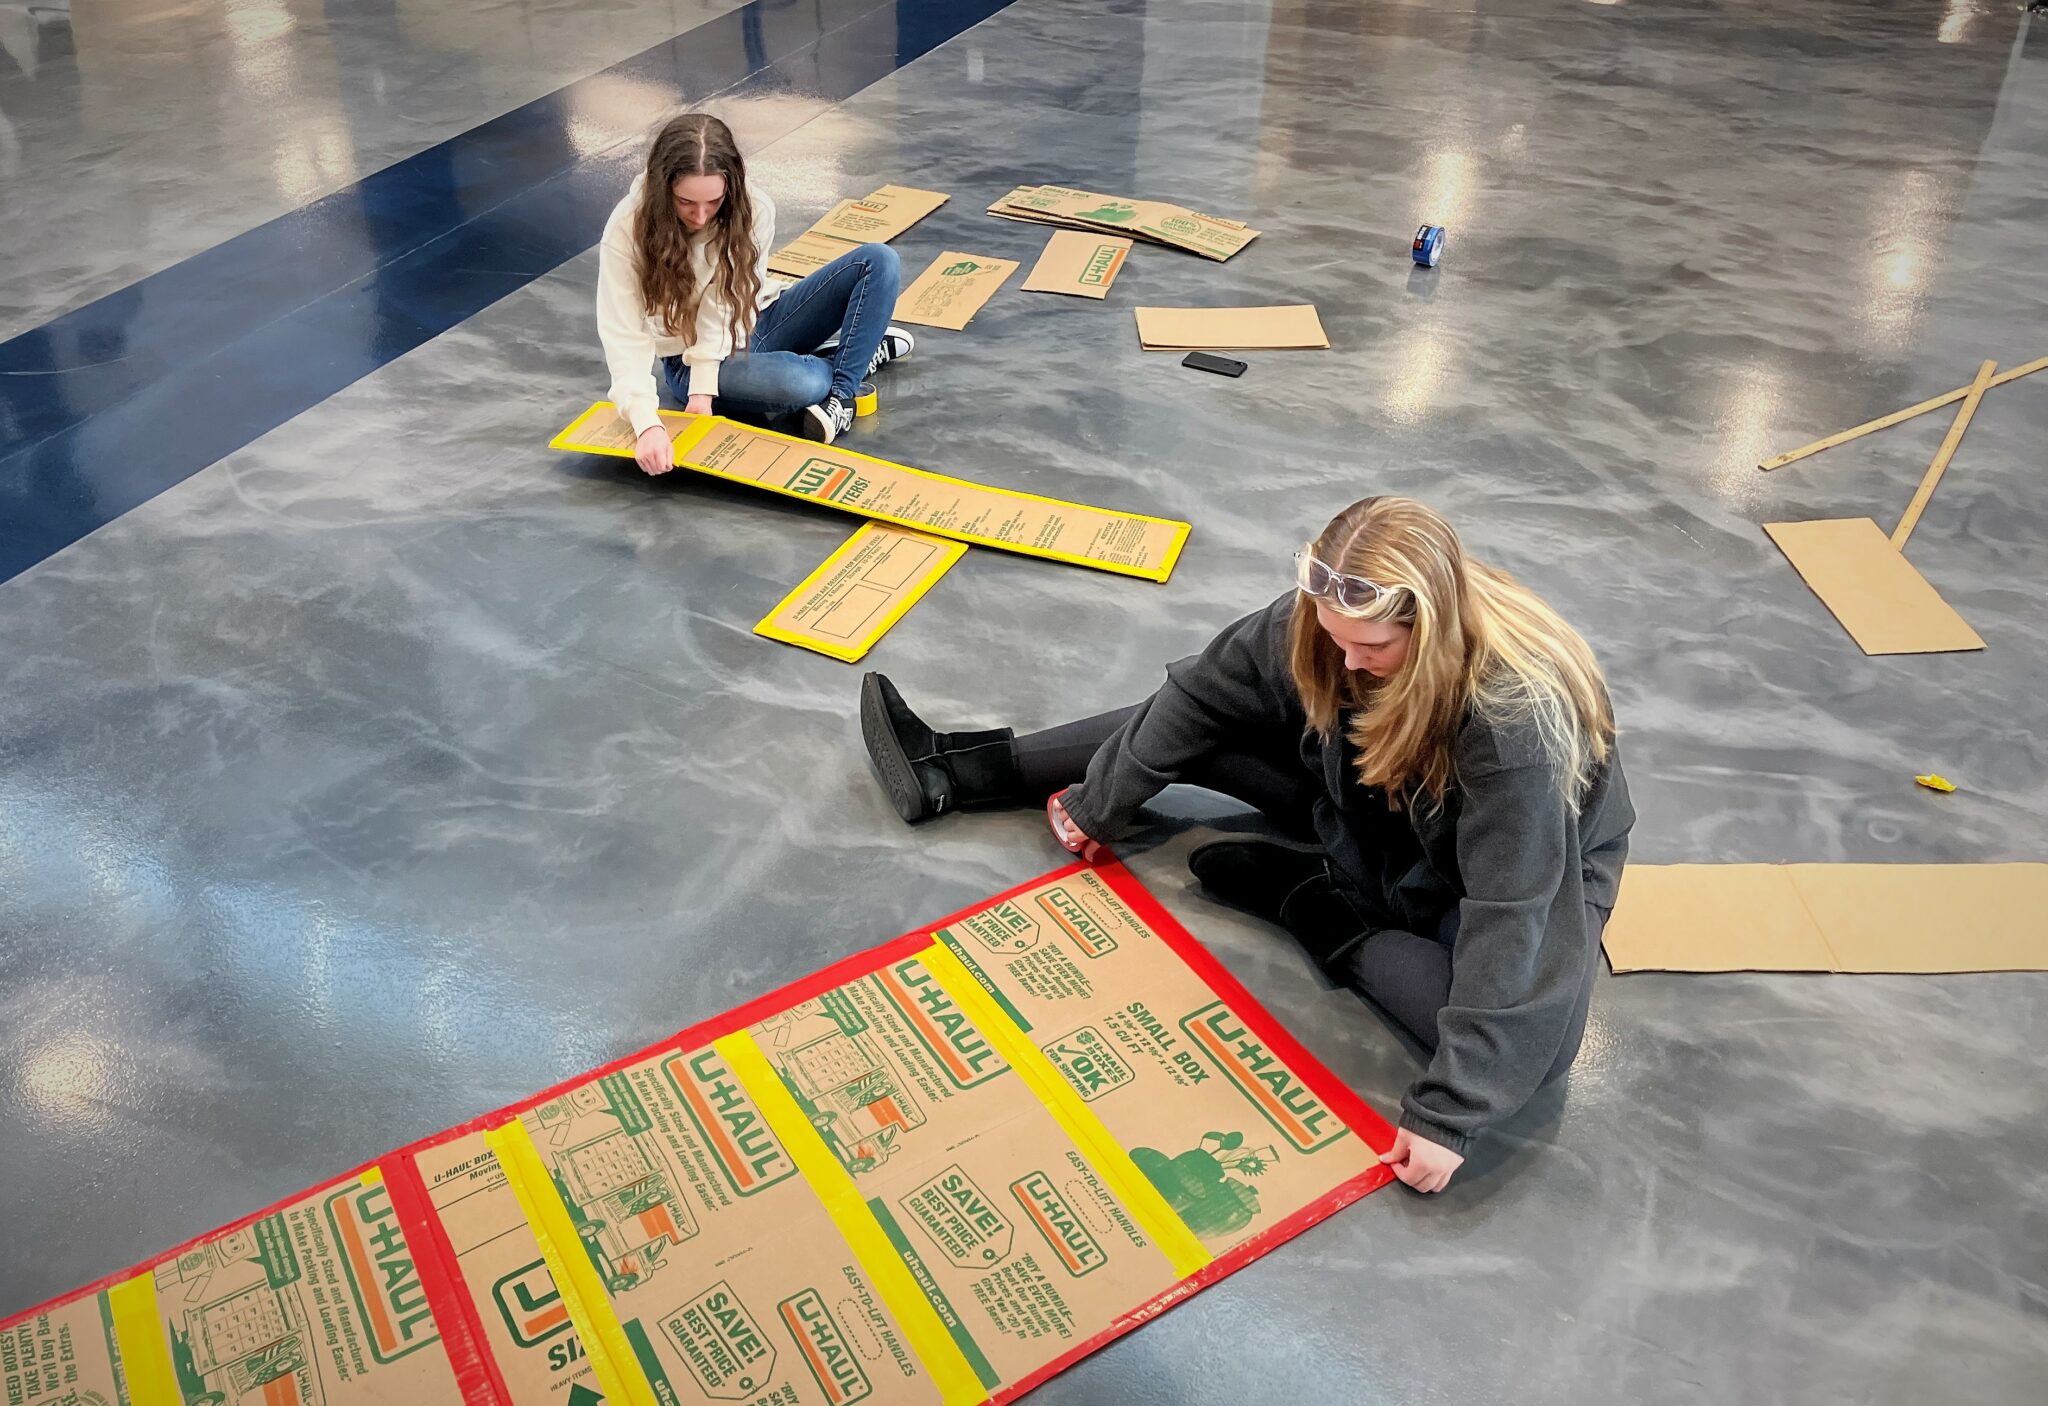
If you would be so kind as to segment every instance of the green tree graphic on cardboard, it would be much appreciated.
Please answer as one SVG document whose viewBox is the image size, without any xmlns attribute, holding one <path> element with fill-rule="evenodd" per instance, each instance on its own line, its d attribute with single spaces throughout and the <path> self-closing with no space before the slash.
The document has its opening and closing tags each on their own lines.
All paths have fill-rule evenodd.
<svg viewBox="0 0 2048 1406">
<path fill-rule="evenodd" d="M 1271 1146 L 1246 1149 L 1242 1132 L 1213 1132 L 1204 1133 L 1196 1149 L 1171 1157 L 1150 1148 L 1132 1148 L 1131 1159 L 1197 1236 L 1214 1236 L 1242 1229 L 1260 1212 L 1258 1190 L 1243 1178 L 1257 1177 L 1278 1159 Z"/>
<path fill-rule="evenodd" d="M 973 260 L 962 260 L 944 269 L 941 274 L 942 277 L 964 276 L 973 274 L 979 270 L 981 266 Z"/>
<path fill-rule="evenodd" d="M 1124 203 L 1110 202 L 1098 209 L 1078 214 L 1074 218 L 1099 222 L 1124 223 L 1136 219 L 1136 213 L 1134 205 Z"/>
</svg>

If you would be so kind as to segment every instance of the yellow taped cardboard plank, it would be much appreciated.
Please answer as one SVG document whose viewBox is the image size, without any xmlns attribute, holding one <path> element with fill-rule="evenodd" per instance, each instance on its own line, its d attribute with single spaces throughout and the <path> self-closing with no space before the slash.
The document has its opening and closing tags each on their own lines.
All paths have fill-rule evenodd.
<svg viewBox="0 0 2048 1406">
<path fill-rule="evenodd" d="M 46 1308 L 0 1328 L 0 1401 L 9 1406 L 78 1406 L 82 1402 L 127 1403 L 131 1406 L 183 1406 L 155 1312 L 151 1280 L 146 1272 L 107 1289 Z"/>
<path fill-rule="evenodd" d="M 985 1392 L 1026 1379 L 1181 1280 L 1179 1271 L 1092 1149 L 1073 1136 L 920 957 L 912 954 L 748 1029 L 769 1064 L 768 1082 L 746 1081 L 764 1108 L 779 1085 L 799 1120 L 850 1183 L 834 1194 L 856 1195 L 894 1258 L 909 1273 Z M 878 1277 L 881 1249 L 868 1230 L 848 1227 L 849 1236 Z M 806 1168 L 816 1186 L 830 1171 Z M 910 1311 L 884 1288 L 893 1308 Z"/>
<path fill-rule="evenodd" d="M 900 295 L 891 320 L 950 330 L 961 330 L 1021 265 L 1014 261 L 945 250 Z"/>
<path fill-rule="evenodd" d="M 985 1399 L 991 1381 L 971 1363 L 954 1338 L 953 1327 L 943 1320 L 899 1255 L 839 1160 L 834 1156 L 749 1033 L 741 1031 L 714 1042 L 714 1051 L 751 1099 L 875 1285 L 937 1388 L 944 1406 L 970 1406 Z"/>
<path fill-rule="evenodd" d="M 950 948 L 935 942 L 919 958 L 945 991 L 1033 1091 L 1128 1210 L 1149 1239 L 1165 1254 L 1179 1277 L 1189 1277 L 1207 1266 L 1213 1258 L 1168 1202 L 1091 1112 L 1073 1087 L 985 990 Z"/>
<path fill-rule="evenodd" d="M 1061 229 L 1053 234 L 1021 287 L 1025 290 L 1070 295 L 1100 300 L 1104 299 L 1133 246 L 1129 238 Z"/>
<path fill-rule="evenodd" d="M 859 661 L 968 549 L 962 543 L 872 521 L 861 527 L 754 628 L 757 635 L 811 650 L 847 662 Z"/>
<path fill-rule="evenodd" d="M 1900 553 L 1875 521 L 1862 518 L 1764 524 L 1764 530 L 1787 556 L 1797 572 L 1867 655 L 1968 651 L 1985 648 L 1981 638 Z"/>
<path fill-rule="evenodd" d="M 1321 1199 L 1330 1189 L 1379 1166 L 1375 1150 L 1313 1092 L 1289 1061 L 1263 1043 L 1237 1011 L 1182 960 L 1095 870 L 1085 870 L 1045 881 L 941 927 L 935 934 L 1085 1101 L 1089 1110 L 1211 1254 L 1220 1255 Z"/>
<path fill-rule="evenodd" d="M 1141 345 L 1146 350 L 1177 351 L 1203 350 L 1326 349 L 1331 345 L 1312 304 L 1253 307 L 1173 308 L 1141 307 L 1134 309 Z"/>
<path fill-rule="evenodd" d="M 1107 510 L 969 482 L 722 419 L 663 411 L 661 417 L 672 433 L 678 465 L 698 472 L 956 540 L 1159 582 L 1168 580 L 1191 530 L 1187 523 Z M 633 431 L 608 400 L 595 403 L 551 441 L 551 448 L 633 458 Z"/>
<path fill-rule="evenodd" d="M 1807 971 L 1852 973 L 1933 973 L 2048 969 L 2048 863 L 1972 864 L 1629 865 L 1603 939 L 1613 971 Z"/>
</svg>

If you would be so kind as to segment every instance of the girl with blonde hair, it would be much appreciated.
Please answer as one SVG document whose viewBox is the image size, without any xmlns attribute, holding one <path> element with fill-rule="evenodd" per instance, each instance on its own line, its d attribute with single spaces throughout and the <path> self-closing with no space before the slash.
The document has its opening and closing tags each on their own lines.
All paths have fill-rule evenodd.
<svg viewBox="0 0 2048 1406">
<path fill-rule="evenodd" d="M 1154 795 L 1177 781 L 1220 791 L 1248 803 L 1309 850 L 1262 839 L 1217 840 L 1192 851 L 1190 869 L 1217 897 L 1285 926 L 1328 974 L 1352 985 L 1429 1052 L 1428 1070 L 1405 1094 L 1397 1143 L 1385 1158 L 1407 1185 L 1426 1192 L 1446 1186 L 1479 1131 L 1514 1113 L 1573 1062 L 1585 1028 L 1604 923 L 1615 899 L 1633 820 L 1604 679 L 1588 645 L 1549 606 L 1509 575 L 1471 558 L 1445 519 L 1413 500 L 1374 496 L 1347 507 L 1296 558 L 1297 588 L 1224 630 L 1202 654 L 1168 666 L 1166 683 L 1145 703 L 1018 739 L 1009 729 L 935 734 L 882 675 L 867 675 L 862 694 L 863 738 L 894 807 L 909 822 L 955 810 L 1045 802 L 1056 838 L 1077 853 L 1116 836 Z"/>
<path fill-rule="evenodd" d="M 884 244 L 859 245 L 778 294 L 766 264 L 774 245 L 775 206 L 766 193 L 749 187 L 743 158 L 726 123 L 700 112 L 673 118 L 655 136 L 644 168 L 609 217 L 600 245 L 596 322 L 611 380 L 610 397 L 636 432 L 636 461 L 651 475 L 673 468 L 672 440 L 660 423 L 656 361 L 673 395 L 692 413 L 722 413 L 758 420 L 796 419 L 796 429 L 827 444 L 850 428 L 861 378 L 913 351 L 912 334 L 887 322 L 900 290 L 899 258 Z"/>
</svg>

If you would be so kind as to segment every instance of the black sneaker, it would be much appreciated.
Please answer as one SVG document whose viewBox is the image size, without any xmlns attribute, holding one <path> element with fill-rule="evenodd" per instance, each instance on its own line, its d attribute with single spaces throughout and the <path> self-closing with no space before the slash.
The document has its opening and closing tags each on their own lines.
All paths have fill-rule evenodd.
<svg viewBox="0 0 2048 1406">
<path fill-rule="evenodd" d="M 915 338 L 907 329 L 894 325 L 890 325 L 863 375 L 871 375 L 885 365 L 911 356 L 915 346 Z M 829 360 L 839 349 L 840 341 L 836 338 L 819 347 L 814 354 Z"/>
<path fill-rule="evenodd" d="M 855 417 L 854 406 L 841 401 L 835 393 L 822 403 L 806 407 L 803 413 L 802 430 L 804 437 L 829 445 L 851 428 Z"/>
</svg>

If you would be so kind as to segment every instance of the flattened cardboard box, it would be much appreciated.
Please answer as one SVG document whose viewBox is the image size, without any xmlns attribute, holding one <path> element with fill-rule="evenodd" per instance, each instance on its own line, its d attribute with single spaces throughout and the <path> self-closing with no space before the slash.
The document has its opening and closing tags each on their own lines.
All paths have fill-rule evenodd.
<svg viewBox="0 0 2048 1406">
<path fill-rule="evenodd" d="M 867 197 L 843 200 L 811 227 L 809 233 L 838 239 L 853 245 L 865 243 L 888 243 L 950 200 L 948 194 L 891 184 L 885 185 Z"/>
<path fill-rule="evenodd" d="M 1764 524 L 1764 528 L 1804 580 L 1867 655 L 1968 651 L 1985 648 L 1983 640 L 1915 569 L 1874 520 L 1865 518 Z"/>
<path fill-rule="evenodd" d="M 1199 308 L 1136 307 L 1135 317 L 1143 349 L 1170 351 L 1281 349 L 1328 349 L 1329 342 L 1313 305 L 1283 305 L 1259 307 Z"/>
<path fill-rule="evenodd" d="M 1221 261 L 1231 258 L 1260 234 L 1258 230 L 1163 202 L 1132 200 L 1058 186 L 1041 186 L 1027 194 L 1009 197 L 1005 210 L 1049 216 L 1077 225 L 1133 234 Z"/>
<path fill-rule="evenodd" d="M 1022 287 L 1027 290 L 1103 299 L 1132 248 L 1131 239 L 1062 229 L 1052 235 Z"/>
<path fill-rule="evenodd" d="M 1160 582 L 1169 578 L 1190 530 L 1185 523 L 1111 511 L 968 482 L 710 416 L 660 412 L 672 434 L 677 464 L 685 468 L 932 534 Z M 632 458 L 635 449 L 631 428 L 610 402 L 597 402 L 550 442 L 550 447 Z"/>
<path fill-rule="evenodd" d="M 1013 261 L 946 250 L 900 294 L 893 316 L 894 320 L 950 330 L 963 330 L 970 319 L 1020 266 Z"/>
</svg>

